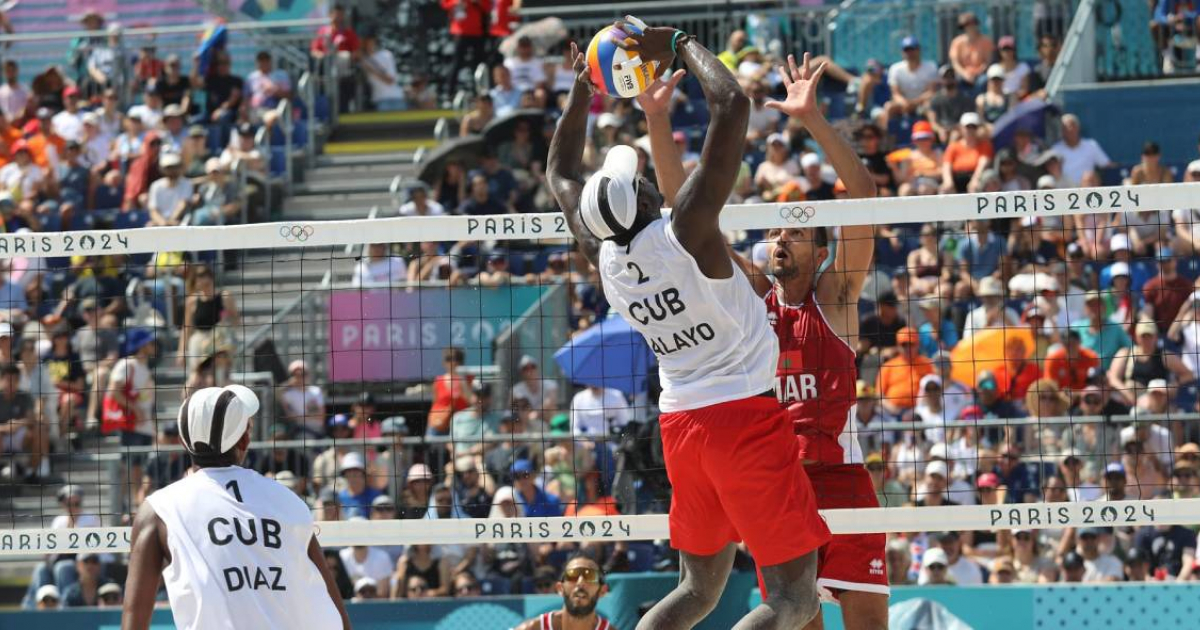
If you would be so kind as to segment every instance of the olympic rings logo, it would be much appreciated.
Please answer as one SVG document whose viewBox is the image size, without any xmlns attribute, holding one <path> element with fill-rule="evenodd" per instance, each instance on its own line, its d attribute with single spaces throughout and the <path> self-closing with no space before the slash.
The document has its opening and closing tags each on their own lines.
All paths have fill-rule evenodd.
<svg viewBox="0 0 1200 630">
<path fill-rule="evenodd" d="M 279 228 L 279 233 L 281 238 L 288 242 L 305 242 L 314 234 L 315 229 L 312 225 L 306 224 L 299 224 L 297 225 L 284 225 Z"/>
<path fill-rule="evenodd" d="M 816 213 L 816 209 L 811 206 L 795 206 L 789 207 L 785 206 L 780 209 L 780 217 L 790 223 L 806 223 L 814 217 Z"/>
</svg>

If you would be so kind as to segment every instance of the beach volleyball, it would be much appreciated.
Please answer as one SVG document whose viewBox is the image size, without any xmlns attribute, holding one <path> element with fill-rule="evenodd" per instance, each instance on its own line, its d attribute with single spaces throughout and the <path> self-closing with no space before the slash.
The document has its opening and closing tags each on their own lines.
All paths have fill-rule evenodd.
<svg viewBox="0 0 1200 630">
<path fill-rule="evenodd" d="M 631 34 L 641 34 L 646 25 L 633 18 L 628 18 L 625 25 L 629 32 L 612 25 L 604 27 L 592 39 L 587 50 L 587 60 L 592 82 L 602 93 L 619 98 L 632 98 L 644 91 L 653 81 L 658 67 L 657 62 L 642 62 L 637 53 L 624 50 L 616 44 L 625 39 Z"/>
</svg>

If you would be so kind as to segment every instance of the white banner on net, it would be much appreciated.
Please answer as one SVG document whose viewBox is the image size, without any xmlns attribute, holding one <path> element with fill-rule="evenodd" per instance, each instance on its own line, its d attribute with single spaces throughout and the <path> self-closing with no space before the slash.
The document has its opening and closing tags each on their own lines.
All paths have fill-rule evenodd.
<svg viewBox="0 0 1200 630">
<path fill-rule="evenodd" d="M 834 534 L 1023 529 L 1060 529 L 1070 527 L 1136 527 L 1150 525 L 1192 525 L 1200 523 L 1200 499 L 1177 499 L 1074 503 L 1043 503 L 961 506 L 822 510 L 821 514 Z M 664 514 L 600 517 L 496 519 L 358 521 L 318 522 L 314 530 L 321 545 L 326 547 L 429 544 L 482 544 L 558 542 L 609 542 L 669 539 L 668 517 Z M 126 553 L 130 546 L 130 529 L 126 527 L 11 530 L 0 532 L 0 557 L 87 552 Z M 213 537 L 224 538 L 238 535 L 229 523 L 214 523 L 208 527 Z"/>
<path fill-rule="evenodd" d="M 562 213 L 475 216 L 401 217 L 339 221 L 291 222 L 215 227 L 193 226 L 0 235 L 0 258 L 128 254 L 157 252 L 329 246 L 375 242 L 554 239 L 571 237 Z M 1139 211 L 1160 211 L 1200 207 L 1200 183 L 1190 183 L 909 197 L 734 205 L 722 213 L 722 229 L 731 230 L 854 225 L 878 225 Z"/>
</svg>

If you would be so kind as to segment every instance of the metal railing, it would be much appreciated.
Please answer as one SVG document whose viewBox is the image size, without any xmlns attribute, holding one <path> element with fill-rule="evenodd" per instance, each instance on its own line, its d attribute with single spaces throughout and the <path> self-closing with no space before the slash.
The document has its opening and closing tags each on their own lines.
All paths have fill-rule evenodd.
<svg viewBox="0 0 1200 630">
<path fill-rule="evenodd" d="M 1063 87 L 1070 85 L 1094 82 L 1097 75 L 1096 58 L 1092 44 L 1096 40 L 1094 10 L 1097 0 L 1080 0 L 1079 7 L 1066 33 L 1058 59 L 1046 84 L 1047 100 L 1061 105 L 1061 95 Z"/>
</svg>

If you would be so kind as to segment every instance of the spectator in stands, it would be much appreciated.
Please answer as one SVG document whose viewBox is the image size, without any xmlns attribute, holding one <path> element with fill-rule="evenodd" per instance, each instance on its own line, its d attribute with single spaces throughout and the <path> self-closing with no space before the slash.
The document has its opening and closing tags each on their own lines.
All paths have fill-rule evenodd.
<svg viewBox="0 0 1200 630">
<path fill-rule="evenodd" d="M 48 585 L 57 589 L 56 584 L 66 588 L 78 581 L 79 577 L 76 567 L 75 557 L 69 554 L 62 555 L 47 555 L 35 568 L 23 604 L 26 609 L 33 608 L 42 601 L 43 590 Z M 89 527 L 101 527 L 102 523 L 96 515 L 82 512 L 84 493 L 78 485 L 66 485 L 61 487 L 57 493 L 58 503 L 66 512 L 55 517 L 50 526 L 51 529 L 67 529 Z"/>
<path fill-rule="evenodd" d="M 274 67 L 273 59 L 270 51 L 262 50 L 257 53 L 255 59 L 256 69 L 248 75 L 245 82 L 249 97 L 249 110 L 253 120 L 263 122 L 267 119 L 264 116 L 267 111 L 274 108 L 281 102 L 291 97 L 292 91 L 292 85 L 291 80 L 286 71 Z"/>
<path fill-rule="evenodd" d="M 624 395 L 616 389 L 589 386 L 576 394 L 572 400 L 570 409 L 572 431 L 575 435 L 592 436 L 607 436 L 620 431 L 632 420 L 632 414 Z"/>
<path fill-rule="evenodd" d="M 1000 38 L 997 43 L 998 61 L 992 66 L 1000 68 L 1003 73 L 1003 93 L 1016 101 L 1022 100 L 1030 91 L 1029 87 L 1031 70 L 1028 64 L 1018 58 L 1015 37 L 1007 35 Z"/>
<path fill-rule="evenodd" d="M 249 123 L 242 123 L 236 127 L 230 139 L 230 143 L 220 156 L 221 162 L 231 168 L 236 163 L 241 163 L 241 168 L 246 169 L 250 174 L 266 175 L 267 167 L 264 157 L 255 144 L 256 127 Z"/>
<path fill-rule="evenodd" d="M 913 145 L 907 156 L 900 158 L 897 165 L 898 178 L 901 183 L 898 194 L 901 196 L 935 194 L 941 184 L 943 175 L 943 152 L 934 144 L 937 138 L 929 121 L 918 121 L 913 126 L 911 138 Z"/>
<path fill-rule="evenodd" d="M 482 173 L 475 173 L 470 178 L 470 195 L 458 208 L 456 214 L 471 216 L 506 214 L 510 212 L 510 208 L 500 199 L 492 195 L 488 185 L 492 180 L 486 175 Z"/>
<path fill-rule="evenodd" d="M 336 414 L 329 419 L 327 426 L 327 437 L 335 441 L 333 445 L 324 450 L 315 457 L 312 464 L 312 482 L 315 489 L 333 488 L 340 490 L 345 484 L 337 475 L 339 465 L 343 458 L 349 451 L 348 440 L 353 437 L 353 431 L 349 424 L 349 417 L 345 414 Z"/>
<path fill-rule="evenodd" d="M 149 226 L 179 225 L 190 209 L 193 201 L 194 187 L 191 181 L 183 177 L 182 157 L 177 153 L 163 152 L 159 161 L 160 172 L 164 175 L 149 186 L 147 205 L 150 215 Z"/>
<path fill-rule="evenodd" d="M 486 0 L 441 0 L 441 6 L 449 15 L 451 36 L 454 40 L 453 64 L 447 88 L 447 98 L 453 98 L 457 93 L 461 70 L 473 68 L 486 60 L 486 48 L 485 17 L 489 7 Z"/>
<path fill-rule="evenodd" d="M 195 197 L 195 208 L 191 214 L 191 225 L 206 226 L 239 223 L 242 219 L 241 214 L 246 201 L 242 199 L 239 193 L 241 189 L 238 182 L 230 176 L 227 166 L 218 158 L 210 158 L 203 164 L 206 177 L 200 185 Z"/>
<path fill-rule="evenodd" d="M 1113 162 L 1095 139 L 1082 137 L 1080 121 L 1074 114 L 1066 114 L 1061 117 L 1062 139 L 1050 148 L 1062 159 L 1063 174 L 1068 186 L 1079 186 L 1086 173 L 1111 166 Z"/>
<path fill-rule="evenodd" d="M 1071 328 L 1079 331 L 1083 345 L 1097 354 L 1101 362 L 1101 368 L 1107 372 L 1114 357 L 1121 348 L 1130 347 L 1132 343 L 1122 324 L 1110 322 L 1105 316 L 1103 295 L 1096 291 L 1090 291 L 1085 295 L 1086 317 L 1071 323 Z"/>
<path fill-rule="evenodd" d="M 1124 582 L 1143 582 L 1151 579 L 1150 570 L 1150 556 L 1140 548 L 1135 547 L 1127 550 L 1123 566 L 1124 568 Z"/>
<path fill-rule="evenodd" d="M 436 109 L 438 103 L 437 89 L 430 84 L 428 74 L 418 71 L 412 74 L 409 85 L 404 88 L 405 96 L 409 109 L 422 110 Z"/>
<path fill-rule="evenodd" d="M 922 558 L 920 577 L 917 582 L 922 585 L 954 585 L 952 579 L 948 572 L 949 561 L 945 552 L 939 546 L 926 550 Z"/>
<path fill-rule="evenodd" d="M 28 393 L 19 389 L 21 369 L 13 363 L 5 363 L 0 368 L 0 450 L 9 454 L 29 455 L 30 470 L 25 475 L 27 481 L 49 476 L 49 426 L 35 415 L 36 402 Z M 10 463 L 4 476 L 13 479 L 21 476 L 18 464 L 10 458 Z"/>
<path fill-rule="evenodd" d="M 541 377 L 538 363 L 532 356 L 523 355 L 518 364 L 520 380 L 512 387 L 512 401 L 523 400 L 528 402 L 533 409 L 538 410 L 546 417 L 553 415 L 558 409 L 559 388 L 555 380 Z"/>
<path fill-rule="evenodd" d="M 1039 61 L 1028 76 L 1028 93 L 1030 97 L 1045 100 L 1047 96 L 1045 87 L 1056 63 L 1061 49 L 1061 40 L 1054 35 L 1044 34 L 1038 37 L 1038 47 L 1037 52 Z"/>
<path fill-rule="evenodd" d="M 317 385 L 308 383 L 308 368 L 305 360 L 297 359 L 290 363 L 288 367 L 289 379 L 277 395 L 284 421 L 290 423 L 294 432 L 311 437 L 322 437 L 326 415 L 325 397 L 321 388 Z"/>
<path fill-rule="evenodd" d="M 187 128 L 180 151 L 184 168 L 184 176 L 194 180 L 199 180 L 207 175 L 208 160 L 212 159 L 207 146 L 207 129 L 201 125 L 193 125 Z"/>
<path fill-rule="evenodd" d="M 164 110 L 163 100 L 155 86 L 149 86 L 143 95 L 143 103 L 130 107 L 128 111 L 128 116 L 137 116 L 148 129 L 157 129 L 161 127 Z"/>
<path fill-rule="evenodd" d="M 60 600 L 60 592 L 57 586 L 53 584 L 45 584 L 38 588 L 36 594 L 36 610 L 57 610 L 61 607 Z"/>
<path fill-rule="evenodd" d="M 487 518 L 492 506 L 492 499 L 483 485 L 479 467 L 476 462 L 474 456 L 466 455 L 455 458 L 454 466 L 454 478 L 452 491 L 456 501 L 465 513 L 472 518 Z"/>
<path fill-rule="evenodd" d="M 423 183 L 409 189 L 409 200 L 400 206 L 398 212 L 399 216 L 439 216 L 445 214 L 445 208 L 438 201 L 430 199 L 428 189 Z"/>
<path fill-rule="evenodd" d="M 936 94 L 930 99 L 930 103 L 926 113 L 926 118 L 932 125 L 941 143 L 947 144 L 955 138 L 956 127 L 961 119 L 962 115 L 976 109 L 975 105 L 969 96 L 964 93 L 960 87 L 953 67 L 946 65 L 939 68 L 940 86 Z"/>
<path fill-rule="evenodd" d="M 407 275 L 407 266 L 403 258 L 390 254 L 388 243 L 372 243 L 367 246 L 367 254 L 358 264 L 355 268 L 351 280 L 351 286 L 368 288 L 396 286 L 406 281 Z"/>
<path fill-rule="evenodd" d="M 1114 355 L 1107 372 L 1108 381 L 1116 397 L 1129 405 L 1135 405 L 1140 392 L 1146 391 L 1152 382 L 1159 381 L 1166 383 L 1173 380 L 1178 386 L 1186 385 L 1195 380 L 1195 376 L 1182 361 L 1177 353 L 1165 351 L 1159 344 L 1159 335 L 1157 327 L 1153 321 L 1143 320 L 1135 326 L 1134 346 L 1119 348 Z"/>
<path fill-rule="evenodd" d="M 31 97 L 29 89 L 20 84 L 18 62 L 10 58 L 5 60 L 3 64 L 4 80 L 4 85 L 0 87 L 0 111 L 9 121 L 16 122 L 25 116 Z"/>
<path fill-rule="evenodd" d="M 395 574 L 391 576 L 392 590 L 390 599 L 422 599 L 432 597 L 444 597 L 449 595 L 451 583 L 451 565 L 442 558 L 435 556 L 431 545 L 411 545 L 397 563 Z"/>
<path fill-rule="evenodd" d="M 378 584 L 377 580 L 367 577 L 361 577 L 354 584 L 354 597 L 349 601 L 359 603 L 379 598 L 378 591 Z"/>
<path fill-rule="evenodd" d="M 897 355 L 883 363 L 879 370 L 877 388 L 880 394 L 883 410 L 894 419 L 915 406 L 921 378 L 934 371 L 931 360 L 919 354 L 919 337 L 915 329 L 905 326 L 895 333 L 896 344 L 900 351 Z"/>
<path fill-rule="evenodd" d="M 883 132 L 879 127 L 873 124 L 865 124 L 855 132 L 854 136 L 857 141 L 859 157 L 863 160 L 874 179 L 880 196 L 895 196 L 897 189 L 897 181 L 895 172 L 887 160 L 887 154 L 883 148 Z"/>
<path fill-rule="evenodd" d="M 731 72 L 735 72 L 741 56 L 740 53 L 747 45 L 748 41 L 747 33 L 743 30 L 737 29 L 730 34 L 727 40 L 727 47 L 717 56 L 720 60 Z"/>
<path fill-rule="evenodd" d="M 366 463 L 362 454 L 356 451 L 352 451 L 345 454 L 339 464 L 339 473 L 345 482 L 345 486 L 338 494 L 338 499 L 346 518 L 360 517 L 365 519 L 369 516 L 372 502 L 376 497 L 381 496 L 381 492 L 367 484 L 366 469 Z"/>
<path fill-rule="evenodd" d="M 1074 535 L 1077 540 L 1075 551 L 1083 558 L 1085 572 L 1083 582 L 1109 582 L 1120 581 L 1123 577 L 1123 570 L 1122 563 L 1110 553 L 1105 552 L 1101 549 L 1099 539 L 1102 532 L 1100 528 L 1092 527 L 1087 527 L 1076 530 L 1070 529 L 1063 538 L 1068 538 Z"/>
<path fill-rule="evenodd" d="M 157 77 L 153 83 L 155 91 L 161 95 L 164 106 L 177 105 L 183 110 L 185 116 L 191 117 L 194 112 L 191 92 L 193 85 L 188 75 L 183 73 L 181 60 L 178 54 L 172 54 L 167 57 L 161 76 Z"/>
<path fill-rule="evenodd" d="M 53 132 L 60 137 L 67 141 L 76 140 L 80 138 L 82 130 L 82 112 L 80 108 L 80 93 L 77 87 L 71 85 L 63 89 L 64 109 L 53 116 L 52 121 Z"/>
<path fill-rule="evenodd" d="M 465 359 L 465 354 L 461 348 L 449 347 L 442 351 L 442 361 L 445 372 L 434 379 L 433 386 L 433 401 L 428 418 L 427 435 L 442 436 L 449 435 L 452 414 L 467 408 L 472 404 L 471 387 L 471 380 L 469 376 L 464 376 L 459 373 Z"/>
<path fill-rule="evenodd" d="M 511 470 L 514 493 L 516 500 L 523 508 L 526 517 L 555 517 L 562 516 L 563 510 L 558 498 L 554 495 L 548 493 L 536 484 L 534 480 L 535 472 L 531 462 L 525 459 L 518 459 L 513 464 Z"/>
<path fill-rule="evenodd" d="M 937 541 L 940 549 L 945 552 L 948 562 L 948 571 L 955 584 L 961 586 L 971 586 L 983 584 L 984 570 L 978 563 L 963 554 L 962 543 L 958 531 L 946 531 L 938 534 Z"/>
<path fill-rule="evenodd" d="M 800 169 L 798 163 L 790 158 L 790 152 L 784 135 L 780 133 L 772 133 L 767 138 L 767 145 L 766 158 L 757 168 L 754 179 L 755 185 L 764 200 L 775 200 L 787 186 L 797 181 L 800 175 Z"/>
<path fill-rule="evenodd" d="M 968 339 L 976 333 L 984 330 L 1014 327 L 1019 326 L 1020 318 L 1016 311 L 1004 304 L 1004 288 L 1002 283 L 996 278 L 991 275 L 980 278 L 975 294 L 980 298 L 982 304 L 968 313 L 963 326 L 963 338 Z M 986 235 L 994 237 L 990 232 Z M 986 222 L 977 222 L 982 225 Z"/>
<path fill-rule="evenodd" d="M 547 77 L 546 62 L 535 54 L 533 42 L 529 37 L 523 36 L 518 39 L 515 54 L 506 58 L 503 65 L 511 71 L 513 84 L 520 91 L 534 90 L 545 86 Z"/>
<path fill-rule="evenodd" d="M 473 134 L 481 134 L 488 123 L 495 119 L 496 115 L 492 96 L 486 92 L 476 96 L 474 108 L 464 116 L 460 125 L 460 136 L 464 137 Z"/>
<path fill-rule="evenodd" d="M 976 97 L 976 112 L 985 124 L 985 129 L 990 129 L 1009 109 L 1012 103 L 1012 97 L 1004 92 L 1005 72 L 998 64 L 994 64 L 986 71 L 986 83 L 984 91 Z"/>
<path fill-rule="evenodd" d="M 110 579 L 102 575 L 102 568 L 99 554 L 91 552 L 84 552 L 77 556 L 76 564 L 79 580 L 65 589 L 63 593 L 62 608 L 72 608 L 99 605 L 99 590 L 102 586 L 111 583 Z"/>
<path fill-rule="evenodd" d="M 202 119 L 196 122 L 213 123 L 217 125 L 221 137 L 226 137 L 229 130 L 239 118 L 244 105 L 244 97 L 245 88 L 243 79 L 232 74 L 232 62 L 229 53 L 223 51 L 215 54 L 207 76 L 201 76 L 197 73 L 198 68 L 194 66 L 191 81 L 195 88 L 204 90 L 206 110 Z"/>
<path fill-rule="evenodd" d="M 161 126 L 162 126 L 161 134 L 164 142 L 164 150 L 181 155 L 187 134 L 184 124 L 184 111 L 179 105 L 166 105 L 163 109 Z"/>
<path fill-rule="evenodd" d="M 976 91 L 983 88 L 983 83 L 986 71 L 993 58 L 994 46 L 991 38 L 981 32 L 977 16 L 970 12 L 964 12 L 957 18 L 957 24 L 962 33 L 952 40 L 948 53 L 949 59 L 960 79 L 967 89 Z"/>
<path fill-rule="evenodd" d="M 824 180 L 822 172 L 822 160 L 816 153 L 805 153 L 800 160 L 801 168 L 804 178 L 802 185 L 805 189 L 805 199 L 812 200 L 831 200 L 835 198 L 834 185 Z"/>
<path fill-rule="evenodd" d="M 109 158 L 117 167 L 118 172 L 130 168 L 137 158 L 141 156 L 148 133 L 140 118 L 135 115 L 124 118 L 123 129 L 115 138 L 112 143 L 111 153 Z"/>
<path fill-rule="evenodd" d="M 426 515 L 434 484 L 434 477 L 430 469 L 426 464 L 418 463 L 410 467 L 405 478 L 404 489 L 400 497 L 399 518 L 404 519 L 423 519 Z"/>
<path fill-rule="evenodd" d="M 493 86 L 489 91 L 495 110 L 495 115 L 499 117 L 505 116 L 519 108 L 523 90 L 518 89 L 513 83 L 511 70 L 506 65 L 497 65 L 492 70 L 492 78 Z"/>
<path fill-rule="evenodd" d="M 147 207 L 148 201 L 144 196 L 149 191 L 151 184 L 161 178 L 161 153 L 162 141 L 160 135 L 154 131 L 145 133 L 142 150 L 133 159 L 129 166 L 125 186 L 122 210 L 127 212 L 133 210 Z"/>
<path fill-rule="evenodd" d="M 963 114 L 959 122 L 960 130 L 959 139 L 954 141 L 948 146 L 944 156 L 942 180 L 940 190 L 944 193 L 963 193 L 968 191 L 968 187 L 980 177 L 990 163 L 994 152 L 990 141 L 982 136 L 982 121 L 979 115 L 973 111 Z"/>
<path fill-rule="evenodd" d="M 407 106 L 403 87 L 399 84 L 395 59 L 391 51 L 379 45 L 378 36 L 373 32 L 366 32 L 362 38 L 362 55 L 358 61 L 370 88 L 370 97 L 374 110 L 384 112 L 405 110 Z"/>
<path fill-rule="evenodd" d="M 747 142 L 749 147 L 756 148 L 761 141 L 776 133 L 779 129 L 779 124 L 783 116 L 778 110 L 766 106 L 770 87 L 764 81 L 753 81 L 746 89 L 747 94 L 751 99 L 751 110 L 747 134 Z"/>
<path fill-rule="evenodd" d="M 487 447 L 482 438 L 495 434 L 499 424 L 499 415 L 493 409 L 493 389 L 492 384 L 480 381 L 475 383 L 473 387 L 474 399 L 472 407 L 457 412 L 453 415 L 451 425 L 451 435 L 453 439 L 453 456 L 469 455 L 482 456 Z"/>
<path fill-rule="evenodd" d="M 182 444 L 180 439 L 178 426 L 175 421 L 166 421 L 159 426 L 158 443 L 161 449 L 149 454 L 144 469 L 142 481 L 142 490 L 147 496 L 154 491 L 165 487 L 171 483 L 184 477 L 191 465 L 190 457 L 182 448 L 173 448 Z"/>
<path fill-rule="evenodd" d="M 880 125 L 886 129 L 889 119 L 903 117 L 924 116 L 926 106 L 936 93 L 938 80 L 937 66 L 932 62 L 922 59 L 920 45 L 916 37 L 908 36 L 901 41 L 903 60 L 895 63 L 889 68 L 887 81 L 893 97 L 885 106 Z"/>
<path fill-rule="evenodd" d="M 1083 346 L 1081 332 L 1076 329 L 1068 329 L 1064 336 L 1064 343 L 1051 350 L 1046 357 L 1044 373 L 1045 377 L 1055 382 L 1063 389 L 1078 392 L 1083 391 L 1087 385 L 1088 373 L 1101 365 L 1098 355 L 1092 350 Z M 1097 391 L 1094 396 L 1099 404 L 1100 395 Z"/>
<path fill-rule="evenodd" d="M 1072 550 L 1067 552 L 1059 557 L 1059 566 L 1061 577 L 1060 581 L 1066 583 L 1080 583 L 1084 581 L 1087 570 L 1083 557 L 1077 552 Z"/>
<path fill-rule="evenodd" d="M 18 140 L 9 146 L 12 160 L 0 168 L 0 189 L 9 193 L 14 201 L 19 202 L 26 199 L 33 200 L 45 192 L 47 174 L 41 167 L 34 163 L 32 152 L 26 140 Z"/>
<path fill-rule="evenodd" d="M 1040 372 L 1036 363 L 1030 355 L 1030 349 L 1023 337 L 1015 336 L 1006 339 L 1004 345 L 1004 362 L 994 370 L 1000 396 L 1010 401 L 1020 402 L 1026 400 L 1026 394 L 1030 388 L 1040 377 Z M 1056 384 L 1050 383 L 1043 394 L 1049 397 L 1049 401 L 1058 402 L 1060 395 Z M 1027 409 L 1036 416 L 1047 417 L 1055 417 L 1061 414 L 1034 413 L 1035 408 L 1027 405 Z M 1066 412 L 1065 406 L 1061 411 Z"/>
<path fill-rule="evenodd" d="M 1143 144 L 1140 163 L 1134 165 L 1124 184 L 1128 185 L 1172 183 L 1176 180 L 1170 169 L 1161 163 L 1161 150 L 1157 142 L 1148 141 Z"/>
<path fill-rule="evenodd" d="M 106 434 L 119 431 L 122 445 L 131 446 L 147 446 L 154 442 L 154 379 L 149 363 L 156 351 L 156 343 L 151 330 L 138 328 L 127 331 L 123 351 L 124 357 L 116 363 L 111 371 L 103 407 L 102 430 Z M 141 467 L 135 467 L 135 473 L 131 478 L 141 480 Z"/>
</svg>

